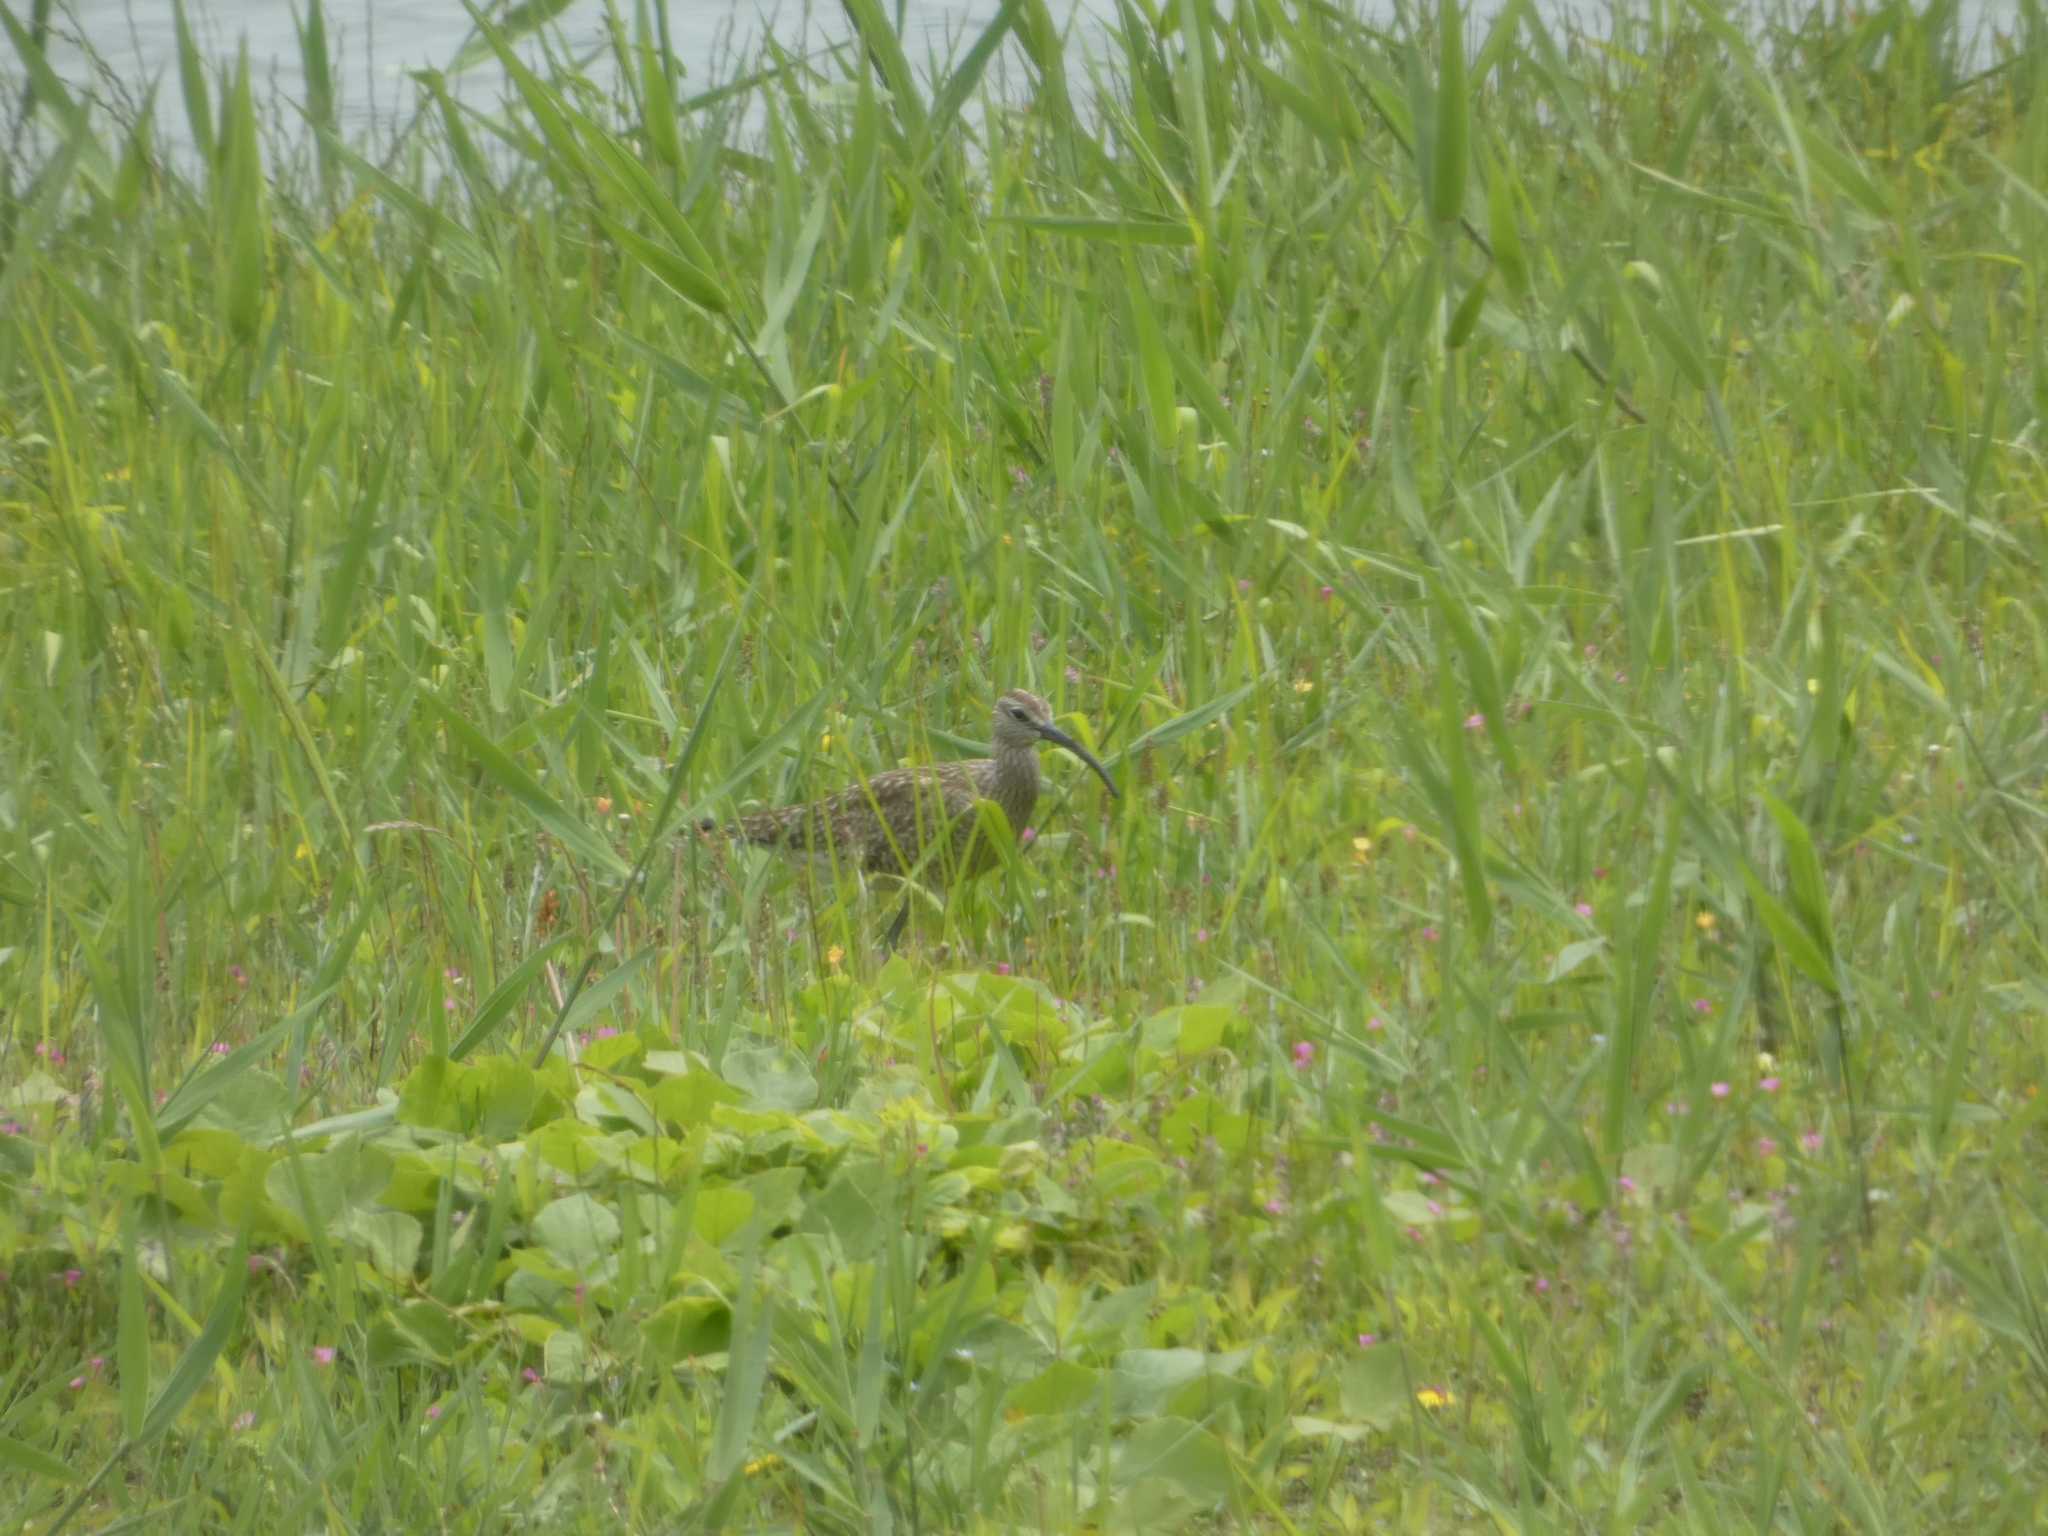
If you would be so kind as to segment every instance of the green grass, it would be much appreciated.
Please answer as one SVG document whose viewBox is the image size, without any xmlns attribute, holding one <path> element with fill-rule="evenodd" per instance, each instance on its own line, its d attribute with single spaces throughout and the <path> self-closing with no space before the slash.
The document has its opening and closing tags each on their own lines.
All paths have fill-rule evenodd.
<svg viewBox="0 0 2048 1536">
<path fill-rule="evenodd" d="M 685 78 L 642 13 L 616 18 L 616 86 L 523 69 L 501 114 L 458 109 L 433 82 L 388 153 L 341 140 L 317 4 L 307 14 L 312 140 L 277 142 L 247 77 L 187 58 L 150 110 L 187 115 L 192 155 L 38 72 L 34 19 L 6 18 L 35 105 L 0 172 L 0 1324 L 0 1522 L 69 1530 L 2034 1530 L 2048 1514 L 2048 1241 L 2041 1047 L 2048 1008 L 2048 513 L 2048 34 L 2034 0 L 1973 47 L 1952 6 L 1612 16 L 1583 36 L 1512 3 L 1493 22 L 1380 33 L 1328 7 L 1131 1 L 1090 66 L 1026 0 L 941 66 L 908 55 L 875 0 L 845 0 L 846 44 Z M 1120 801 L 1062 757 L 1026 854 L 949 903 L 920 904 L 904 955 L 876 952 L 893 902 L 688 837 L 693 820 L 976 747 L 994 691 L 1029 685 L 1113 765 Z"/>
</svg>

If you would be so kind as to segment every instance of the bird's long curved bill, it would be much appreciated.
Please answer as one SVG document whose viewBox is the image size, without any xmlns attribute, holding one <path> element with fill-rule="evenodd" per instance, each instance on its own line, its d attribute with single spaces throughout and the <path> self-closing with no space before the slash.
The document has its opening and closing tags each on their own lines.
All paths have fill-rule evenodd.
<svg viewBox="0 0 2048 1536">
<path fill-rule="evenodd" d="M 1106 769 L 1092 754 L 1075 739 L 1048 723 L 1038 723 L 1036 728 L 1043 739 L 1063 748 L 1083 761 L 1101 778 L 1112 798 L 1117 797 L 1119 792 L 1115 783 Z"/>
</svg>

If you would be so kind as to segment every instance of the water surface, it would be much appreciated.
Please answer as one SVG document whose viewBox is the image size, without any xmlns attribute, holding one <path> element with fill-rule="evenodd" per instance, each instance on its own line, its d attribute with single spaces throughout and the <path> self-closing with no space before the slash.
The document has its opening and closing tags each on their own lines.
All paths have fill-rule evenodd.
<svg viewBox="0 0 2048 1536">
<path fill-rule="evenodd" d="M 449 68 L 473 36 L 469 14 L 454 0 L 328 0 L 324 14 L 344 136 L 356 138 L 412 106 L 412 71 Z M 158 123 L 173 136 L 183 133 L 174 15 L 169 0 L 71 0 L 68 17 L 58 19 L 51 60 L 67 78 L 106 97 L 138 100 L 151 81 L 160 80 Z M 852 28 L 839 7 L 745 6 L 709 0 L 670 0 L 666 7 L 670 44 L 685 73 L 685 91 L 727 79 L 768 35 L 790 48 L 820 49 L 849 38 Z M 187 19 L 205 55 L 227 61 L 246 43 L 260 99 L 297 104 L 307 95 L 297 26 L 306 6 L 274 0 L 187 0 Z M 899 24 L 913 65 L 958 55 L 998 12 L 996 0 L 884 0 Z M 593 74 L 602 79 L 611 58 L 603 0 L 575 0 L 546 28 L 548 39 L 571 57 L 593 61 Z M 453 80 L 457 96 L 479 106 L 497 99 L 506 84 L 494 60 L 483 59 Z M 1077 13 L 1083 28 L 1113 8 L 1107 0 L 1054 0 L 1054 14 Z M 107 69 L 96 81 L 86 62 L 81 36 Z M 635 0 L 620 0 L 618 11 L 629 30 L 635 25 Z M 0 48 L 0 73 L 11 73 L 12 59 Z M 26 17 L 27 0 L 15 0 L 16 15 Z M 537 47 L 530 39 L 521 51 L 532 57 Z"/>
<path fill-rule="evenodd" d="M 455 0 L 329 0 L 324 11 L 344 137 L 360 142 L 391 126 L 414 105 L 413 70 L 449 68 L 473 35 L 469 15 Z M 50 55 L 62 74 L 102 98 L 132 107 L 152 81 L 160 82 L 157 125 L 174 147 L 188 141 L 177 76 L 175 29 L 170 0 L 68 0 Z M 767 36 L 793 49 L 821 49 L 849 38 L 852 28 L 837 4 L 740 5 L 713 0 L 665 0 L 670 43 L 685 72 L 685 92 L 729 78 Z M 282 122 L 306 94 L 297 25 L 305 4 L 279 0 L 187 0 L 187 16 L 205 54 L 227 60 L 246 42 L 261 99 Z M 997 12 L 997 0 L 882 0 L 901 28 L 913 66 L 955 57 Z M 593 75 L 604 78 L 610 59 L 604 0 L 573 0 L 547 29 L 546 37 L 573 57 L 591 60 Z M 488 106 L 506 90 L 501 70 L 488 57 L 451 80 L 455 95 L 475 106 Z M 1069 36 L 1085 46 L 1114 11 L 1114 0 L 1052 0 L 1054 14 L 1069 17 Z M 2019 0 L 1963 0 L 1963 36 L 1981 45 L 1986 26 L 2012 27 Z M 1601 0 L 1539 0 L 1545 16 L 1605 34 L 1612 14 Z M 1684 0 L 1625 0 L 1623 10 L 1682 14 Z M 1391 22 L 1395 0 L 1352 0 L 1366 14 Z M 1467 16 L 1481 25 L 1500 0 L 1466 0 Z M 0 77 L 17 73 L 11 51 L 0 46 Z M 637 0 L 616 0 L 627 27 L 633 26 Z M 81 37 L 101 62 L 103 74 L 89 68 Z M 25 19 L 29 0 L 13 0 L 15 15 Z"/>
</svg>

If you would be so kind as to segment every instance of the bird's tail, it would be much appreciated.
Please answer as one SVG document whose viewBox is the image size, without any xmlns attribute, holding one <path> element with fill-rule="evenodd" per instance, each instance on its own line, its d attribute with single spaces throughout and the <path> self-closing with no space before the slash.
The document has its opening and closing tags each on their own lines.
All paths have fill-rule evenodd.
<svg viewBox="0 0 2048 1536">
<path fill-rule="evenodd" d="M 785 810 L 754 813 L 723 823 L 707 817 L 697 824 L 698 833 L 707 837 L 721 836 L 734 841 L 762 847 L 781 848 L 801 845 L 807 832 L 819 832 L 804 815 Z M 804 807 L 791 808 L 800 812 Z"/>
</svg>

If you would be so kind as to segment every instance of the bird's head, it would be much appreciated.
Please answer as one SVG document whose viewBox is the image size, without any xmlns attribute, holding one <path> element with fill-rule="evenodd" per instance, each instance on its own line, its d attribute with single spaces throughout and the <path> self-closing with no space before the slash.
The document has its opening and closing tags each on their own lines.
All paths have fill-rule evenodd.
<svg viewBox="0 0 2048 1536">
<path fill-rule="evenodd" d="M 1082 760 L 1100 777 L 1113 797 L 1117 795 L 1116 785 L 1103 765 L 1081 744 L 1053 724 L 1050 708 L 1044 700 L 1029 691 L 1013 690 L 1002 695 L 997 701 L 993 717 L 993 735 L 997 752 L 1030 750 L 1043 741 L 1062 747 Z"/>
</svg>

